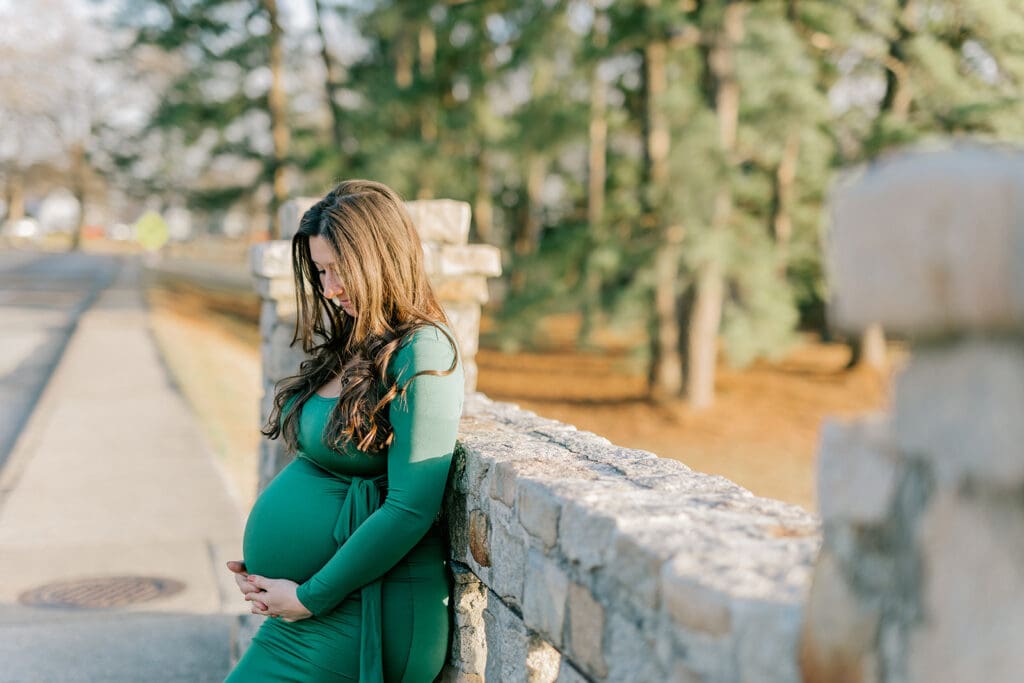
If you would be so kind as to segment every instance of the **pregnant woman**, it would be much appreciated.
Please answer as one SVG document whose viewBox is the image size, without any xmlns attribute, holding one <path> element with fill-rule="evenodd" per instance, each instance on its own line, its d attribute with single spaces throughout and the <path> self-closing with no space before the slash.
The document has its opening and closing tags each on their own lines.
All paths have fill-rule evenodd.
<svg viewBox="0 0 1024 683">
<path fill-rule="evenodd" d="M 277 384 L 274 407 L 263 433 L 281 439 L 296 456 L 261 493 L 250 512 L 243 539 L 244 562 L 227 563 L 255 613 L 268 616 L 227 681 L 231 683 L 351 681 L 431 682 L 439 674 L 447 652 L 449 627 L 446 547 L 436 522 L 445 488 L 463 402 L 464 378 L 456 343 L 424 272 L 422 245 L 403 204 L 391 189 L 374 181 L 344 181 L 304 214 L 291 246 L 298 304 L 296 339 L 310 356 L 295 375 Z"/>
</svg>

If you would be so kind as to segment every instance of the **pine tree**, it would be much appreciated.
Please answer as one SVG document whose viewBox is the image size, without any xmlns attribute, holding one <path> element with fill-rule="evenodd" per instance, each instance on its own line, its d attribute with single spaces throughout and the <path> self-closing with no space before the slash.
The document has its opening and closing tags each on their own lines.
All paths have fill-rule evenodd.
<svg viewBox="0 0 1024 683">
<path fill-rule="evenodd" d="M 274 0 L 125 0 L 117 17 L 118 26 L 136 31 L 132 51 L 137 54 L 159 54 L 169 68 L 148 127 L 135 143 L 136 150 L 121 155 L 121 163 L 146 179 L 149 190 L 186 196 L 191 208 L 221 210 L 243 198 L 259 194 L 261 188 L 268 187 L 272 198 L 268 210 L 276 222 L 276 208 L 288 195 L 287 181 L 289 126 L 284 78 L 283 32 Z M 202 156 L 199 175 L 171 167 Z M 155 167 L 153 163 L 155 148 L 161 148 L 167 162 Z"/>
</svg>

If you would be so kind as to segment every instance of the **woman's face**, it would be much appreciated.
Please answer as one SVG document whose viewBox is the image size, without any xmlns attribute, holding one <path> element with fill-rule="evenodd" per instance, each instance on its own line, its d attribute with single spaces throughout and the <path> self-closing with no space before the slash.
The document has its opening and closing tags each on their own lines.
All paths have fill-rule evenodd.
<svg viewBox="0 0 1024 683">
<path fill-rule="evenodd" d="M 325 297 L 332 300 L 337 304 L 350 316 L 355 317 L 355 309 L 344 286 L 336 274 L 337 269 L 336 258 L 331 246 L 324 238 L 312 235 L 309 239 L 309 246 L 312 259 L 316 268 Z"/>
</svg>

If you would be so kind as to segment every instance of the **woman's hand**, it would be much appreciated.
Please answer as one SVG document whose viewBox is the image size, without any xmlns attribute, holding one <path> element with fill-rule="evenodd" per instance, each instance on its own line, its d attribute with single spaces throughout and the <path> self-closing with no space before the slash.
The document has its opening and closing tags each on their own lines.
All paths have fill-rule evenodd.
<svg viewBox="0 0 1024 683">
<path fill-rule="evenodd" d="M 258 594 L 261 590 L 248 580 L 249 575 L 245 563 L 240 561 L 227 561 L 227 568 L 234 574 L 234 578 L 238 586 L 246 600 L 250 599 L 250 594 Z M 254 596 L 253 601 L 254 607 L 258 606 L 262 610 L 266 610 L 267 605 Z"/>
<path fill-rule="evenodd" d="M 298 600 L 296 593 L 298 583 L 285 579 L 270 579 L 254 575 L 248 575 L 248 581 L 260 591 L 246 594 L 246 599 L 253 602 L 253 613 L 274 617 L 278 617 L 287 622 L 292 622 L 311 617 L 312 613 Z"/>
</svg>

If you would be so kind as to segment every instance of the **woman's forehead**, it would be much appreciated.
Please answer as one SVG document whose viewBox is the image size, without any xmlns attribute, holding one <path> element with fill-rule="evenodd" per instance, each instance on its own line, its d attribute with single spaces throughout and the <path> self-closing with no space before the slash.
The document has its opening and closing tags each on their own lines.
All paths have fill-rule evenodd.
<svg viewBox="0 0 1024 683">
<path fill-rule="evenodd" d="M 309 239 L 309 247 L 312 260 L 319 264 L 324 264 L 333 263 L 336 259 L 335 254 L 330 244 L 324 238 L 317 236 L 311 236 Z"/>
</svg>

